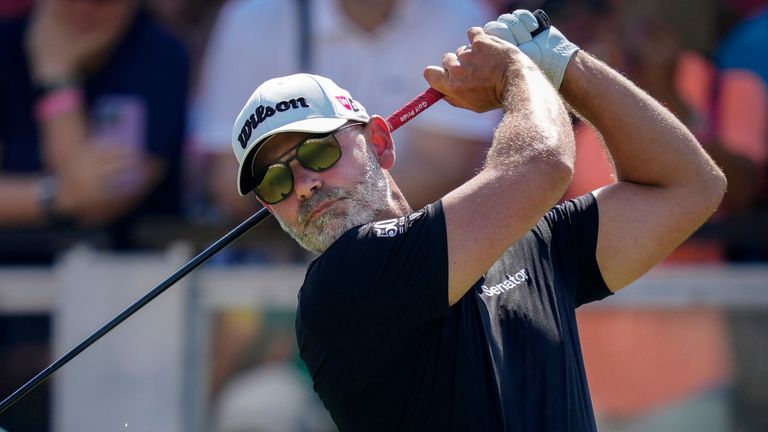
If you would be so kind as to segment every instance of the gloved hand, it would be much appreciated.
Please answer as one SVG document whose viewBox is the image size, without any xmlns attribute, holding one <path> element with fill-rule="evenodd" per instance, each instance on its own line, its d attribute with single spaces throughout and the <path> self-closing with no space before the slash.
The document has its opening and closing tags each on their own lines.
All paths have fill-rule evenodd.
<svg viewBox="0 0 768 432">
<path fill-rule="evenodd" d="M 570 59 L 579 47 L 567 40 L 561 32 L 553 26 L 532 38 L 531 33 L 535 31 L 539 25 L 535 17 L 529 10 L 517 10 L 510 14 L 503 14 L 497 20 L 486 23 L 483 29 L 486 33 L 496 36 L 515 45 L 537 64 L 555 88 L 559 89 L 567 65 Z"/>
</svg>

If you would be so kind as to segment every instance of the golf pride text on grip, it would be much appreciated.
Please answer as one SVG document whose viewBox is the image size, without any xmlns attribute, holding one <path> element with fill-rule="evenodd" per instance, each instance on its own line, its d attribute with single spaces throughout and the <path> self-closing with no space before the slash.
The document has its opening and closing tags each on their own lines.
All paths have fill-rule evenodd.
<svg viewBox="0 0 768 432">
<path fill-rule="evenodd" d="M 443 94 L 430 87 L 390 115 L 386 120 L 389 125 L 390 131 L 393 132 L 401 126 L 443 98 Z M 536 36 L 549 28 L 551 23 L 545 12 L 539 9 L 533 12 L 538 24 L 538 28 L 531 33 L 532 38 Z"/>
</svg>

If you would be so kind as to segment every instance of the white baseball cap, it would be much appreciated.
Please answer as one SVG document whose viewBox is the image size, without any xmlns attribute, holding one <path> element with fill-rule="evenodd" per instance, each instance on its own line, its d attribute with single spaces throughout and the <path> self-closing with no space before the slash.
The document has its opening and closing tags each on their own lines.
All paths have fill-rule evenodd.
<svg viewBox="0 0 768 432">
<path fill-rule="evenodd" d="M 265 140 L 278 133 L 291 132 L 322 133 L 331 132 L 351 120 L 367 123 L 370 118 L 364 107 L 352 98 L 349 92 L 339 87 L 331 80 L 322 76 L 307 74 L 295 74 L 269 80 L 257 87 L 244 106 L 234 124 L 232 134 L 232 146 L 239 164 L 237 185 L 240 195 L 245 195 L 254 187 L 253 183 L 252 162 Z"/>
</svg>

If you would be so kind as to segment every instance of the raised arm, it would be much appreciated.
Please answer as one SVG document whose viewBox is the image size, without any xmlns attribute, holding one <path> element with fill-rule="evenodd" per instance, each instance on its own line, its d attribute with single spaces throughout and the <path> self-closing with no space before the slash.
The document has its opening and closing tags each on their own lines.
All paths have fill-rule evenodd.
<svg viewBox="0 0 768 432">
<path fill-rule="evenodd" d="M 518 10 L 484 26 L 489 33 L 515 44 L 539 66 L 569 104 L 599 131 L 615 164 L 619 182 L 594 192 L 597 198 L 599 210 L 599 225 L 596 258 L 605 282 L 612 291 L 617 291 L 637 278 L 666 256 L 704 222 L 718 206 L 725 191 L 726 180 L 723 174 L 684 125 L 659 103 L 611 68 L 582 51 L 567 40 L 554 26 L 532 38 L 531 32 L 539 26 L 530 11 Z"/>
<path fill-rule="evenodd" d="M 596 191 L 600 220 L 597 248 L 597 260 L 604 279 L 610 289 L 616 291 L 639 277 L 666 256 L 710 217 L 721 201 L 726 185 L 726 178 L 689 131 L 675 116 L 621 75 L 590 55 L 579 51 L 568 64 L 560 91 L 568 103 L 600 132 L 615 164 L 619 182 Z"/>
<path fill-rule="evenodd" d="M 109 22 L 94 22 L 85 29 L 78 27 L 66 1 L 42 1 L 36 3 L 24 36 L 24 49 L 29 62 L 30 79 L 41 91 L 34 104 L 34 112 L 39 138 L 40 158 L 46 174 L 0 177 L 0 189 L 9 196 L 10 207 L 0 211 L 0 223 L 27 225 L 50 222 L 50 216 L 63 217 L 84 224 L 96 225 L 110 222 L 134 208 L 165 170 L 164 162 L 156 157 L 127 150 L 129 140 L 114 130 L 97 135 L 84 95 L 84 86 L 79 78 L 91 76 L 105 65 L 133 21 L 136 6 L 129 2 L 111 11 Z M 121 122 L 124 116 L 115 113 L 120 131 L 139 129 L 136 125 Z"/>
<path fill-rule="evenodd" d="M 507 248 L 525 234 L 560 198 L 571 178 L 574 155 L 573 133 L 564 107 L 556 92 L 536 66 L 513 45 L 487 35 L 480 28 L 471 28 L 468 33 L 471 49 L 459 48 L 456 54 L 445 54 L 442 68 L 428 67 L 424 77 L 436 89 L 446 95 L 446 100 L 453 105 L 479 112 L 501 107 L 506 112 L 497 128 L 483 170 L 472 179 L 444 197 L 442 201 L 446 221 L 449 268 L 449 304 L 457 302 Z"/>
</svg>

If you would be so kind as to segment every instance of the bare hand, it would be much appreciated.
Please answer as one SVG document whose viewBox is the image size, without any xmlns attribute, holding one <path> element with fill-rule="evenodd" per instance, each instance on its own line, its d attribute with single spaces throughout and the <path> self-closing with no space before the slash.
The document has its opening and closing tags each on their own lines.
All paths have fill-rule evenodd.
<svg viewBox="0 0 768 432">
<path fill-rule="evenodd" d="M 58 174 L 58 190 L 54 206 L 60 213 L 73 216 L 87 224 L 94 224 L 108 220 L 130 208 L 154 181 L 159 171 L 149 163 L 147 159 L 120 148 L 101 145 L 93 145 L 87 147 L 69 160 Z"/>
<path fill-rule="evenodd" d="M 431 86 L 445 95 L 445 100 L 452 105 L 477 112 L 484 112 L 503 106 L 506 96 L 508 80 L 516 74 L 512 73 L 525 62 L 535 67 L 514 45 L 487 34 L 480 27 L 472 27 L 467 33 L 470 45 L 461 47 L 454 53 L 446 53 L 442 60 L 442 67 L 432 66 L 425 68 L 424 77 Z"/>
</svg>

